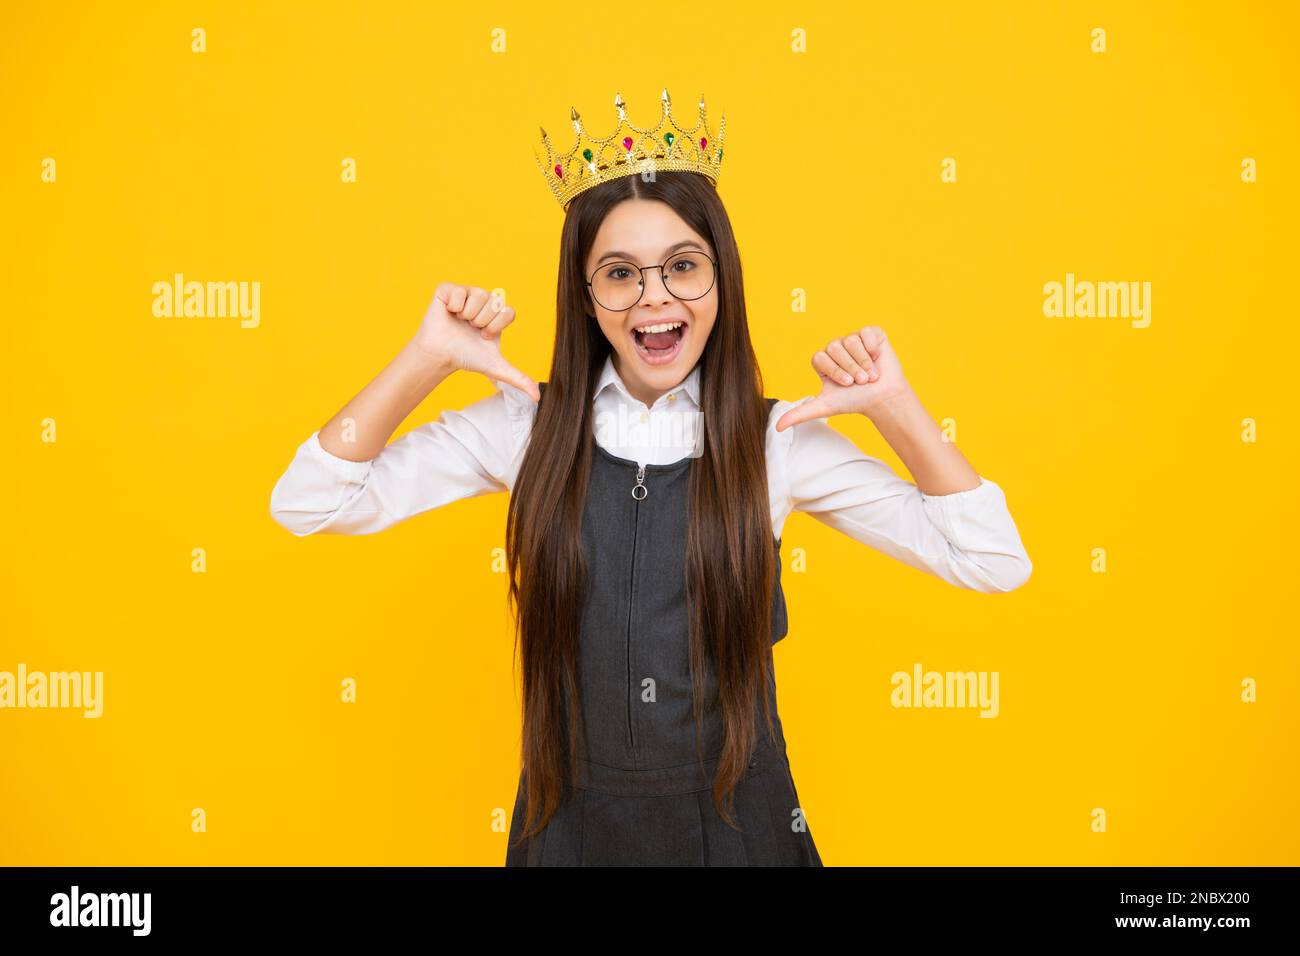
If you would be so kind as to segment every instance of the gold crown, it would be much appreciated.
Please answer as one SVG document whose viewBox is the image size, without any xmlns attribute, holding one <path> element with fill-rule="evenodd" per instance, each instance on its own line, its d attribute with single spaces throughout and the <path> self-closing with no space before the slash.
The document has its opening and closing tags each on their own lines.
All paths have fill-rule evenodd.
<svg viewBox="0 0 1300 956">
<path fill-rule="evenodd" d="M 545 164 L 534 151 L 534 157 L 554 196 L 566 212 L 573 198 L 595 185 L 628 175 L 658 171 L 686 171 L 704 174 L 716 188 L 722 156 L 725 131 L 725 113 L 721 119 L 716 143 L 707 126 L 704 96 L 700 96 L 698 121 L 693 128 L 685 128 L 673 118 L 668 90 L 664 89 L 661 98 L 663 111 L 659 123 L 651 128 L 641 128 L 628 122 L 625 104 L 620 94 L 616 94 L 614 104 L 618 112 L 619 124 L 609 136 L 591 136 L 584 131 L 578 111 L 571 106 L 571 116 L 576 135 L 573 147 L 563 154 L 556 153 L 545 130 L 541 127 L 541 136 L 547 152 Z"/>
</svg>

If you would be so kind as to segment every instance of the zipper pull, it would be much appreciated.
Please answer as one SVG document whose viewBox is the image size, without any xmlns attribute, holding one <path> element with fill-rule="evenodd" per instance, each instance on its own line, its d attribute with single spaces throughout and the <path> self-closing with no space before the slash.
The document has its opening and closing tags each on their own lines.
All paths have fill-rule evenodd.
<svg viewBox="0 0 1300 956">
<path fill-rule="evenodd" d="M 632 496 L 637 500 L 643 500 L 648 494 L 648 488 L 644 485 L 645 469 L 645 465 L 638 465 L 637 482 L 632 491 Z M 637 494 L 639 489 L 641 494 Z"/>
</svg>

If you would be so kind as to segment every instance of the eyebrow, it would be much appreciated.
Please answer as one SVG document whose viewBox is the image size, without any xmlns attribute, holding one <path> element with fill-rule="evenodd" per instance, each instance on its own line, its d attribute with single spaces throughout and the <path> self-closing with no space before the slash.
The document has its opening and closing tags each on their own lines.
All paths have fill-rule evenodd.
<svg viewBox="0 0 1300 956">
<path fill-rule="evenodd" d="M 663 254 L 665 259 L 680 249 L 687 247 L 693 247 L 702 252 L 708 252 L 699 243 L 691 239 L 686 239 L 667 248 Z M 619 251 L 608 251 L 600 256 L 596 261 L 596 266 L 608 259 L 618 259 L 624 261 L 634 262 L 635 258 L 628 253 Z"/>
</svg>

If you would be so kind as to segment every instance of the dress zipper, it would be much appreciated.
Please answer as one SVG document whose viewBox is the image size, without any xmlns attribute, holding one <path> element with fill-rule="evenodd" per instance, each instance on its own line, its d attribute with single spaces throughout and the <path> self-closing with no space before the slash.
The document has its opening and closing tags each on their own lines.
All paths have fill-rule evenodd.
<svg viewBox="0 0 1300 956">
<path fill-rule="evenodd" d="M 627 655 L 627 691 L 626 696 L 628 741 L 630 753 L 635 754 L 636 745 L 633 730 L 632 698 L 633 688 L 631 637 L 633 615 L 632 604 L 635 576 L 635 560 L 637 529 L 639 519 L 639 502 L 647 496 L 648 490 L 644 483 L 646 466 L 638 464 L 636 485 L 632 488 L 632 496 L 638 503 L 634 507 L 634 530 L 632 548 L 632 567 L 629 585 L 629 608 L 626 643 Z"/>
</svg>

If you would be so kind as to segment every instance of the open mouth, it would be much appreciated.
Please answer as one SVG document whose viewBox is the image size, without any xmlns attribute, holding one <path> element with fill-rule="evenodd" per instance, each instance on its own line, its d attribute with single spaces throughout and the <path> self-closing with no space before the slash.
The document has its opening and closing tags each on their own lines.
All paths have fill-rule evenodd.
<svg viewBox="0 0 1300 956">
<path fill-rule="evenodd" d="M 688 324 L 681 320 L 647 324 L 631 331 L 636 352 L 647 364 L 660 365 L 672 362 L 679 353 L 688 330 Z"/>
</svg>

